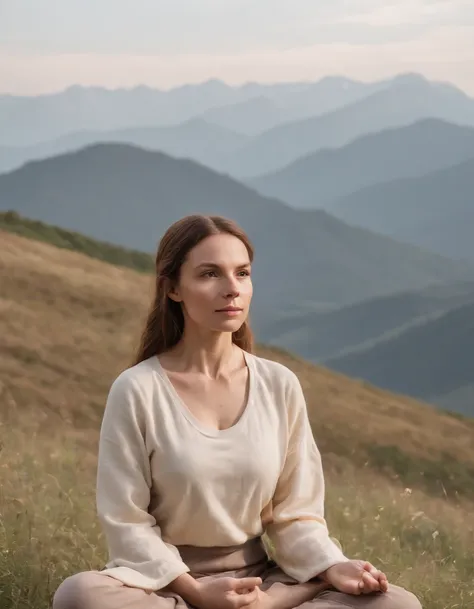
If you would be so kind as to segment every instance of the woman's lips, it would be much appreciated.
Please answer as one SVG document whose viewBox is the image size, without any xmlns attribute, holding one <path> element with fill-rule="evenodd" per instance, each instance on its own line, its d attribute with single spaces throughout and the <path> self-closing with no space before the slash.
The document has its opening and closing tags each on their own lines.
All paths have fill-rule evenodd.
<svg viewBox="0 0 474 609">
<path fill-rule="evenodd" d="M 241 308 L 231 307 L 225 307 L 227 308 L 220 309 L 215 312 L 220 313 L 230 316 L 235 316 L 241 313 L 242 309 Z"/>
</svg>

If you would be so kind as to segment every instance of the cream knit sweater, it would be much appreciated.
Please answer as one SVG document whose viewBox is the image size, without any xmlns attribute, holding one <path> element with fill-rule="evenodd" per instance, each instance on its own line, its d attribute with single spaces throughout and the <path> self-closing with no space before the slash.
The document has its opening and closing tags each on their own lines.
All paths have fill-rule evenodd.
<svg viewBox="0 0 474 609">
<path fill-rule="evenodd" d="M 182 402 L 156 356 L 122 372 L 113 383 L 109 393 L 101 429 L 97 481 L 97 509 L 109 548 L 109 560 L 103 573 L 118 579 L 130 586 L 158 591 L 189 568 L 182 562 L 177 545 L 210 546 L 237 545 L 266 532 L 274 548 L 276 562 L 289 575 L 303 583 L 336 563 L 348 560 L 330 538 L 324 518 L 324 482 L 320 454 L 310 429 L 303 392 L 296 375 L 281 364 L 245 353 L 250 378 L 248 402 L 243 414 L 235 425 L 223 432 L 208 428 L 195 418 Z"/>
</svg>

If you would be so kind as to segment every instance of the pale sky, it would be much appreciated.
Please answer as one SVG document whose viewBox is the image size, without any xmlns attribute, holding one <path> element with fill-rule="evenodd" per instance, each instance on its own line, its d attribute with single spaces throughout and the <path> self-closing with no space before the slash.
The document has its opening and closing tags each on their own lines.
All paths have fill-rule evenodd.
<svg viewBox="0 0 474 609">
<path fill-rule="evenodd" d="M 431 79 L 453 82 L 474 97 L 474 0 L 0 0 L 0 93 L 31 94 L 57 91 L 74 84 L 97 85 L 113 88 L 145 84 L 153 87 L 166 88 L 218 78 L 230 84 L 252 81 L 266 82 L 316 80 L 326 75 L 343 75 L 367 81 L 383 78 L 404 72 L 419 72 Z"/>
</svg>

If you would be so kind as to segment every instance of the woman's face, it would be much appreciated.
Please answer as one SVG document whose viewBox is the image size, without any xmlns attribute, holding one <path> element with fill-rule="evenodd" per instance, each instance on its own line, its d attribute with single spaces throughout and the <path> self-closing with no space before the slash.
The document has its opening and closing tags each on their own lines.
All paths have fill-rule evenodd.
<svg viewBox="0 0 474 609">
<path fill-rule="evenodd" d="M 204 328 L 214 331 L 234 332 L 241 327 L 248 315 L 253 289 L 250 274 L 251 268 L 248 252 L 243 242 L 233 235 L 222 233 L 205 238 L 189 252 L 181 268 L 178 285 L 169 295 L 174 301 L 181 302 L 186 323 L 190 322 Z"/>
</svg>

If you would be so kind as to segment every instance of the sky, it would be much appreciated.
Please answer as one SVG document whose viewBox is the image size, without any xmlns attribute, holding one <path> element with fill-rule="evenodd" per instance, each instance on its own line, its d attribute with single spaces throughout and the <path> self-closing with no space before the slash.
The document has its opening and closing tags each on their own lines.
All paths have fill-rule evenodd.
<svg viewBox="0 0 474 609">
<path fill-rule="evenodd" d="M 163 89 L 217 78 L 234 86 L 245 82 L 313 81 L 327 75 L 342 75 L 365 81 L 371 81 L 405 72 L 419 72 L 431 79 L 452 82 L 474 97 L 474 0 L 0 0 L 0 92 L 27 95 L 55 92 L 75 84 L 103 86 L 108 88 L 131 87 L 142 84 Z"/>
</svg>

